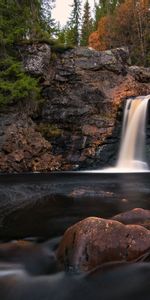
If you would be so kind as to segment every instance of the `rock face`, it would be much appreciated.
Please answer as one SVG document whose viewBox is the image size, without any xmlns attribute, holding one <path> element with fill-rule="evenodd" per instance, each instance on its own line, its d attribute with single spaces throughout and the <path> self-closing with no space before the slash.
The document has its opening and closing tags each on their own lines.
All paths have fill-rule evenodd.
<svg viewBox="0 0 150 300">
<path fill-rule="evenodd" d="M 149 83 L 150 81 L 150 68 L 145 68 L 136 66 L 133 66 L 129 67 L 129 72 L 137 81 L 142 82 Z"/>
<path fill-rule="evenodd" d="M 46 100 L 42 111 L 42 115 L 39 121 L 55 125 L 60 131 L 60 135 L 55 139 L 52 135 L 49 139 L 53 147 L 54 153 L 62 154 L 66 162 L 74 169 L 78 168 L 83 169 L 104 167 L 114 165 L 116 160 L 119 146 L 122 116 L 124 102 L 127 98 L 150 93 L 150 86 L 148 78 L 149 70 L 133 68 L 129 67 L 129 55 L 128 50 L 124 48 L 101 52 L 84 48 L 78 48 L 66 52 L 57 56 L 56 62 L 51 65 L 51 70 L 49 78 L 43 83 L 43 95 Z M 144 74 L 138 76 L 137 73 Z"/>
<path fill-rule="evenodd" d="M 28 46 L 23 48 L 24 56 L 23 64 L 24 63 L 25 70 L 29 73 L 36 76 L 42 75 L 47 73 L 49 68 L 51 55 L 51 50 L 50 46 L 44 43 L 45 44 L 34 44 L 28 45 Z"/>
<path fill-rule="evenodd" d="M 36 133 L 41 139 L 41 145 L 46 145 L 43 150 L 37 151 L 35 144 L 30 141 L 30 154 L 33 150 L 33 156 L 37 163 L 27 162 L 28 158 L 24 159 L 24 155 L 20 150 L 19 144 L 15 143 L 15 149 L 7 145 L 11 142 L 9 130 L 12 127 L 17 137 L 19 133 L 19 126 L 24 127 L 24 125 L 16 125 L 23 123 L 19 114 L 4 128 L 5 134 L 2 133 L 0 137 L 0 171 L 18 172 L 34 170 L 33 163 L 36 171 L 83 169 L 100 168 L 114 165 L 116 160 L 119 146 L 123 109 L 124 103 L 128 97 L 142 95 L 146 95 L 150 93 L 150 70 L 133 66 L 129 66 L 129 54 L 127 48 L 121 48 L 100 52 L 86 48 L 77 48 L 60 53 L 51 53 L 51 47 L 46 44 L 34 44 L 23 46 L 19 49 L 22 55 L 25 70 L 32 75 L 40 78 L 43 99 L 44 99 L 42 108 L 36 116 L 31 114 L 33 127 L 36 126 Z M 150 162 L 150 150 L 149 143 L 150 135 L 148 132 L 148 142 L 147 149 L 148 159 Z M 25 138 L 27 129 L 23 129 L 22 133 Z M 20 167 L 16 166 L 16 160 L 19 160 Z M 53 165 L 53 161 L 52 156 L 57 163 Z M 22 143 L 21 149 L 26 152 Z M 5 150 L 6 144 L 10 151 Z M 21 111 L 25 110 L 22 106 Z"/>
<path fill-rule="evenodd" d="M 61 156 L 53 156 L 51 150 L 51 144 L 46 140 L 42 136 L 36 129 L 35 125 L 29 117 L 27 118 L 22 116 L 22 119 L 20 119 L 20 115 L 9 115 L 8 119 L 4 116 L 0 118 L 1 129 L 0 140 L 1 147 L 0 156 L 0 168 L 1 172 L 18 172 L 25 171 L 23 172 L 32 171 L 42 171 L 44 170 L 51 171 L 59 169 L 60 165 L 60 161 L 62 161 Z"/>
<path fill-rule="evenodd" d="M 138 258 L 138 257 L 147 252 L 150 248 L 150 231 L 141 226 L 137 225 L 124 225 L 116 221 L 112 220 L 101 219 L 101 218 L 90 217 L 76 224 L 71 227 L 66 231 L 58 249 L 58 258 L 63 266 L 67 269 L 72 269 L 75 271 L 87 271 L 92 269 L 104 263 L 112 261 L 131 261 Z"/>
</svg>

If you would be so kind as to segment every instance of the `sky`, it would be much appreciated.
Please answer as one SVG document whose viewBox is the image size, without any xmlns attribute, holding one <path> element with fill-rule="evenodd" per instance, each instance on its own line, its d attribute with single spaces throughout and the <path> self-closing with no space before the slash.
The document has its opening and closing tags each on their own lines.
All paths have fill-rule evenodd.
<svg viewBox="0 0 150 300">
<path fill-rule="evenodd" d="M 65 25 L 70 15 L 71 8 L 70 6 L 73 2 L 73 0 L 56 0 L 55 8 L 53 9 L 52 13 L 52 17 L 57 21 L 59 21 L 62 26 Z M 91 11 L 93 10 L 94 6 L 94 0 L 89 0 L 90 8 L 91 6 Z M 82 0 L 82 5 L 84 5 L 85 1 Z"/>
</svg>

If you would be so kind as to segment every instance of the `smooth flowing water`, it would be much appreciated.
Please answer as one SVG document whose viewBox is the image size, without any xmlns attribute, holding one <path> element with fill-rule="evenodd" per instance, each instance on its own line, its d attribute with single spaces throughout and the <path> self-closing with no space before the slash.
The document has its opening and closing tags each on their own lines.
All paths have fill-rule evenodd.
<svg viewBox="0 0 150 300">
<path fill-rule="evenodd" d="M 148 102 L 150 99 L 150 95 L 142 96 L 134 98 L 128 99 L 125 108 L 123 122 L 122 130 L 121 143 L 117 162 L 115 167 L 103 169 L 104 170 L 98 170 L 95 172 L 106 173 L 130 173 L 145 172 L 149 172 L 148 165 L 145 158 L 145 146 L 146 128 L 146 124 L 147 112 Z"/>
</svg>

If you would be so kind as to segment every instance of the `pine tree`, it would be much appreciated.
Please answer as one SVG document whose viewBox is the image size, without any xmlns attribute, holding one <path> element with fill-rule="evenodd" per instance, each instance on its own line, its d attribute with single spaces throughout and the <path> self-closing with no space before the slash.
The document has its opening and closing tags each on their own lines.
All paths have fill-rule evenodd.
<svg viewBox="0 0 150 300">
<path fill-rule="evenodd" d="M 81 40 L 80 44 L 83 46 L 89 45 L 88 44 L 88 40 L 89 36 L 93 29 L 93 25 L 90 11 L 90 6 L 88 0 L 86 0 L 84 7 L 84 11 L 82 21 L 81 36 Z"/>
<path fill-rule="evenodd" d="M 94 22 L 95 20 L 94 25 L 95 29 L 96 29 L 101 18 L 109 15 L 112 14 L 117 6 L 125 1 L 126 0 L 99 0 L 98 4 L 96 1 L 94 6 L 95 8 L 95 13 Z"/>
<path fill-rule="evenodd" d="M 57 31 L 57 26 L 54 19 L 52 17 L 52 9 L 54 8 L 55 4 L 55 0 L 42 0 L 41 3 L 41 14 L 42 28 L 46 31 L 51 35 L 53 32 Z"/>
<path fill-rule="evenodd" d="M 24 41 L 24 42 L 28 39 L 39 39 L 46 33 L 47 33 L 45 25 L 47 21 L 45 17 L 45 20 L 42 13 L 42 0 L 0 0 L 0 106 L 6 104 L 15 102 L 26 99 L 27 100 L 37 100 L 39 96 L 40 91 L 37 79 L 31 78 L 23 69 L 22 62 L 20 61 L 20 57 L 17 45 Z"/>
<path fill-rule="evenodd" d="M 66 26 L 62 27 L 61 26 L 59 21 L 57 24 L 56 34 L 57 38 L 57 41 L 61 44 L 65 45 L 66 43 L 66 33 L 67 29 Z"/>
<path fill-rule="evenodd" d="M 67 24 L 67 29 L 68 27 L 67 34 L 67 42 L 70 44 L 75 45 L 73 46 L 79 45 L 80 39 L 80 35 L 79 31 L 80 27 L 80 23 L 81 5 L 81 1 L 79 0 L 74 0 L 72 7 L 72 10 L 70 19 Z"/>
<path fill-rule="evenodd" d="M 36 39 L 40 38 L 45 35 L 50 36 L 52 29 L 54 25 L 51 17 L 52 3 L 56 2 L 53 0 L 11 0 L 7 1 L 5 0 L 0 0 L 0 33 L 3 32 L 3 39 L 6 43 L 29 39 Z"/>
</svg>

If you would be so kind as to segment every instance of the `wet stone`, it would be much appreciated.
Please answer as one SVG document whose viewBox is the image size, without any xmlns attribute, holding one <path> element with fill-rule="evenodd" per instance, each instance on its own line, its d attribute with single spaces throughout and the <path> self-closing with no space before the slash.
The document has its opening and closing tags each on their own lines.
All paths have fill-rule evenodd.
<svg viewBox="0 0 150 300">
<path fill-rule="evenodd" d="M 61 264 L 66 270 L 71 268 L 76 271 L 88 271 L 106 262 L 115 261 L 131 261 L 138 258 L 143 254 L 147 252 L 150 247 L 150 231 L 141 226 L 137 225 L 124 225 L 117 221 L 112 220 L 108 220 L 95 217 L 90 217 L 83 220 L 69 228 L 65 233 L 61 242 L 59 246 L 57 256 Z"/>
<path fill-rule="evenodd" d="M 138 224 L 143 226 L 147 228 L 148 229 L 150 229 L 150 210 L 146 210 L 141 208 L 135 208 L 131 210 L 123 213 L 121 213 L 113 217 L 112 219 L 120 222 L 124 224 Z"/>
</svg>

